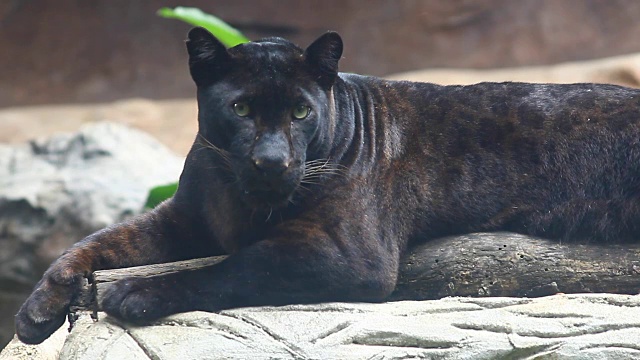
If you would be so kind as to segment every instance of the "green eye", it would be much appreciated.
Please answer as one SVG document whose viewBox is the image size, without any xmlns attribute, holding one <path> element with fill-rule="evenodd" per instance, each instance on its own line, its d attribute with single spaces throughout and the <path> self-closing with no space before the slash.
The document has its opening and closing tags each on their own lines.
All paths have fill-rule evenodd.
<svg viewBox="0 0 640 360">
<path fill-rule="evenodd" d="M 292 116 L 296 119 L 300 120 L 305 118 L 309 115 L 310 111 L 309 107 L 305 105 L 297 105 L 293 110 L 292 112 Z"/>
<path fill-rule="evenodd" d="M 248 104 L 243 102 L 239 102 L 241 103 L 234 103 L 233 105 L 233 109 L 236 115 L 241 117 L 245 117 L 249 115 L 250 113 L 250 108 Z"/>
</svg>

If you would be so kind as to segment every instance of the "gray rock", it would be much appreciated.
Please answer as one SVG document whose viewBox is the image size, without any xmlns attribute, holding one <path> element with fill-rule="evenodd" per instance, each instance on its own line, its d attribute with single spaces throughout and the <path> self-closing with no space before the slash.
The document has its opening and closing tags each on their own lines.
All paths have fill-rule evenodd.
<svg viewBox="0 0 640 360">
<path fill-rule="evenodd" d="M 0 352 L 0 360 L 58 360 L 62 348 L 68 335 L 68 323 L 66 323 L 41 344 L 35 345 L 28 345 L 21 342 L 14 336 L 13 340 Z"/>
<path fill-rule="evenodd" d="M 67 248 L 90 233 L 141 212 L 149 190 L 153 187 L 177 181 L 184 161 L 150 136 L 137 130 L 114 123 L 103 122 L 87 125 L 75 134 L 62 134 L 15 146 L 0 145 L 0 295 L 0 309 L 4 312 L 15 313 L 17 304 L 21 302 L 49 264 Z M 13 332 L 12 316 L 0 318 L 0 347 L 6 343 Z"/>
<path fill-rule="evenodd" d="M 60 354 L 60 359 L 72 360 L 125 359 L 350 359 L 484 359 L 511 358 L 526 359 L 541 358 L 564 359 L 640 359 L 640 296 L 600 294 L 559 295 L 541 298 L 445 298 L 440 300 L 391 302 L 381 304 L 341 303 L 236 309 L 219 313 L 191 312 L 168 317 L 143 327 L 121 323 L 103 314 L 98 322 L 91 320 L 88 314 L 83 314 L 66 340 Z M 12 343 L 4 352 L 11 351 Z"/>
</svg>

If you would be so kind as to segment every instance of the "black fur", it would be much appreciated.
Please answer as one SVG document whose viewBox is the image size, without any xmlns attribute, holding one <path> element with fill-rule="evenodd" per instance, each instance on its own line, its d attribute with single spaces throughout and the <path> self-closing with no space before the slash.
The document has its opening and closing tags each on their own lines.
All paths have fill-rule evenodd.
<svg viewBox="0 0 640 360">
<path fill-rule="evenodd" d="M 638 203 L 640 184 L 640 91 L 616 86 L 588 84 L 558 85 L 514 83 L 484 83 L 468 86 L 442 86 L 425 83 L 399 82 L 337 72 L 343 44 L 336 33 L 326 33 L 304 51 L 283 39 L 268 39 L 227 49 L 204 29 L 193 29 L 187 43 L 191 74 L 197 86 L 199 134 L 186 160 L 177 195 L 156 209 L 130 222 L 95 233 L 69 250 L 49 268 L 16 317 L 17 334 L 24 342 L 40 342 L 61 324 L 72 298 L 77 294 L 80 278 L 94 270 L 162 262 L 218 254 L 232 254 L 223 263 L 202 270 L 147 279 L 128 279 L 115 284 L 102 305 L 110 315 L 141 322 L 188 309 L 212 311 L 239 306 L 336 301 L 379 301 L 394 290 L 400 257 L 411 243 L 449 234 L 477 231 L 509 230 L 563 240 L 632 241 L 638 239 L 640 214 Z"/>
</svg>

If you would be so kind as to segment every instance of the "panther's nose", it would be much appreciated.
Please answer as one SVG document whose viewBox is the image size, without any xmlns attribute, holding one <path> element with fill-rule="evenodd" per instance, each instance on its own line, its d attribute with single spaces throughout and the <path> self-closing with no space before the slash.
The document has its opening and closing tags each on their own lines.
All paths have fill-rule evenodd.
<svg viewBox="0 0 640 360">
<path fill-rule="evenodd" d="M 251 160 L 256 169 L 262 172 L 263 174 L 272 176 L 279 175 L 289 168 L 292 159 L 289 141 L 284 131 L 267 131 L 257 136 L 251 155 Z"/>
<path fill-rule="evenodd" d="M 258 157 L 254 156 L 252 159 L 254 165 L 257 169 L 266 174 L 273 174 L 275 175 L 280 174 L 287 170 L 290 164 L 290 160 L 287 158 L 278 156 L 270 157 Z"/>
</svg>

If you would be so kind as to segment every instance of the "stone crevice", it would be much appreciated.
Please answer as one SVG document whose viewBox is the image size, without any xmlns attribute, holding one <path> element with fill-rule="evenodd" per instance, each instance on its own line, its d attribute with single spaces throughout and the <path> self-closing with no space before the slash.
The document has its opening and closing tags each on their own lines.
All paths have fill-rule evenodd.
<svg viewBox="0 0 640 360">
<path fill-rule="evenodd" d="M 270 330 L 268 326 L 263 325 L 258 322 L 241 315 L 231 314 L 226 315 L 242 321 L 247 324 L 257 329 L 265 334 L 275 341 L 283 346 L 294 358 L 299 359 L 310 359 L 305 353 L 303 349 L 288 341 L 284 338 L 278 335 L 274 332 Z"/>
</svg>

